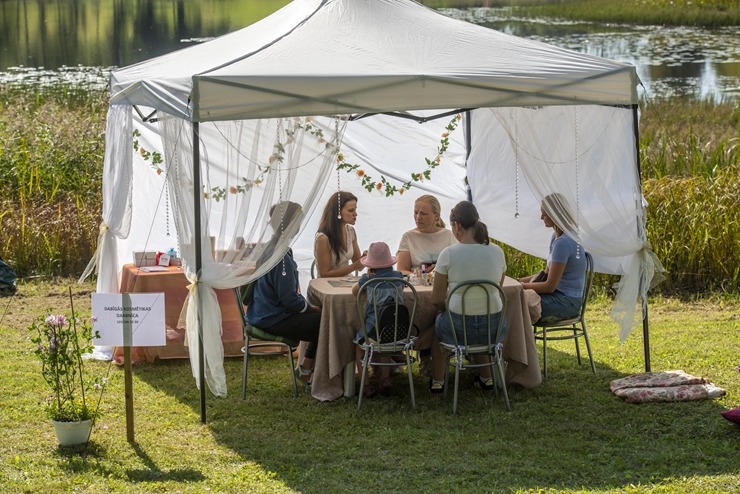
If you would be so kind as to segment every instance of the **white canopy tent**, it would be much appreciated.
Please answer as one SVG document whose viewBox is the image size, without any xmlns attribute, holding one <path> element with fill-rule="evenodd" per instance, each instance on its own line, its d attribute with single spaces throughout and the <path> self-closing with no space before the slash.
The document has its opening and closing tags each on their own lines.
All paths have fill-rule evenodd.
<svg viewBox="0 0 740 494">
<path fill-rule="evenodd" d="M 472 198 L 492 236 L 525 252 L 545 258 L 550 232 L 540 224 L 539 201 L 551 191 L 566 196 L 578 221 L 570 234 L 596 258 L 597 271 L 623 275 L 613 313 L 625 338 L 635 322 L 636 302 L 645 294 L 656 265 L 644 234 L 645 214 L 638 173 L 636 72 L 633 66 L 525 40 L 444 16 L 411 0 L 295 0 L 280 11 L 246 28 L 205 43 L 112 72 L 107 135 L 103 216 L 99 246 L 98 291 L 116 292 L 121 265 L 131 261 L 130 250 L 180 248 L 187 275 L 194 282 L 189 305 L 188 335 L 206 342 L 204 353 L 191 344 L 191 361 L 199 388 L 203 371 L 214 394 L 226 395 L 218 351 L 220 322 L 213 289 L 237 286 L 273 267 L 289 244 L 293 225 L 283 225 L 273 238 L 274 254 L 267 258 L 238 245 L 240 237 L 260 246 L 271 235 L 266 223 L 270 206 L 286 199 L 302 204 L 305 215 L 293 247 L 302 269 L 308 268 L 319 215 L 310 215 L 317 203 L 321 207 L 337 188 L 353 191 L 359 198 L 358 234 L 361 247 L 382 239 L 394 248 L 405 230 L 412 228 L 413 200 L 423 193 L 433 193 L 443 202 L 443 218 L 457 201 Z M 400 187 L 413 173 L 430 172 L 403 195 L 366 191 L 356 172 L 336 171 L 339 159 L 357 165 L 368 176 Z M 161 153 L 165 163 L 155 164 L 151 152 Z M 212 250 L 207 237 L 216 236 L 216 251 Z M 446 136 L 448 147 L 441 155 L 438 149 Z M 461 124 L 453 131 L 445 127 L 454 120 Z M 167 233 L 170 213 L 175 227 Z M 202 334 L 196 331 L 199 312 Z"/>
</svg>

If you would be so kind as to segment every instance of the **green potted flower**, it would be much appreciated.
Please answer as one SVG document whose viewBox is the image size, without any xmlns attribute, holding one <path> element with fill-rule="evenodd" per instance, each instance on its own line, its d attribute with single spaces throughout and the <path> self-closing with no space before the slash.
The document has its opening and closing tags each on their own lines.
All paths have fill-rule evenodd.
<svg viewBox="0 0 740 494">
<path fill-rule="evenodd" d="M 99 414 L 99 405 L 106 379 L 86 382 L 84 371 L 85 363 L 83 355 L 93 350 L 92 339 L 93 335 L 91 322 L 92 318 L 84 321 L 78 318 L 73 309 L 71 318 L 61 314 L 47 314 L 38 318 L 29 328 L 34 336 L 30 339 L 36 346 L 34 352 L 41 362 L 42 375 L 53 393 L 44 401 L 47 414 L 54 424 L 59 444 L 64 446 L 84 443 L 88 441 L 94 423 Z"/>
</svg>

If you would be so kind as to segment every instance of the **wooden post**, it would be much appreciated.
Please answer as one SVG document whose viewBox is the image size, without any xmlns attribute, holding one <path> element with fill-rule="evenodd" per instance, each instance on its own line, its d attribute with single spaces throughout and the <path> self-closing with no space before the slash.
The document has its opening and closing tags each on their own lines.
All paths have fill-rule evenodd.
<svg viewBox="0 0 740 494">
<path fill-rule="evenodd" d="M 131 352 L 131 346 L 124 346 L 124 369 L 125 391 L 126 428 L 127 430 L 127 440 L 130 444 L 135 442 L 134 435 L 134 420 L 133 397 L 132 375 Z"/>
</svg>

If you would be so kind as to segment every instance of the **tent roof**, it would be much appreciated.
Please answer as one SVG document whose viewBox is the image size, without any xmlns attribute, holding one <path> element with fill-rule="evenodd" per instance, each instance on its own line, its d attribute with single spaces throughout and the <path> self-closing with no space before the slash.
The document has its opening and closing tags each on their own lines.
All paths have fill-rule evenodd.
<svg viewBox="0 0 740 494">
<path fill-rule="evenodd" d="M 302 115 L 323 115 L 429 109 L 586 104 L 629 105 L 637 102 L 637 76 L 634 66 L 523 39 L 448 17 L 411 0 L 295 0 L 277 12 L 248 27 L 214 40 L 114 71 L 111 76 L 111 103 L 147 106 L 195 121 L 207 121 Z"/>
</svg>

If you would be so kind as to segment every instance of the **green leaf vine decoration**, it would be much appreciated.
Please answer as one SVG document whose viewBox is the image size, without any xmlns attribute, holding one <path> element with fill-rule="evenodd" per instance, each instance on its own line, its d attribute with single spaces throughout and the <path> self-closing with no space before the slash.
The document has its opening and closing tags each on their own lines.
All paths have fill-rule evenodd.
<svg viewBox="0 0 740 494">
<path fill-rule="evenodd" d="M 144 161 L 151 162 L 150 165 L 159 176 L 164 170 L 159 166 L 164 163 L 162 156 L 162 154 L 157 151 L 148 151 L 140 144 L 138 138 L 142 135 L 138 129 L 134 129 L 133 134 L 133 147 L 135 151 L 139 152 Z"/>
<path fill-rule="evenodd" d="M 407 190 L 411 188 L 414 182 L 420 182 L 431 179 L 432 170 L 439 166 L 444 155 L 448 149 L 449 145 L 449 136 L 457 127 L 462 118 L 460 114 L 456 114 L 445 127 L 445 131 L 442 134 L 435 158 L 425 158 L 426 168 L 418 172 L 411 173 L 411 179 L 399 185 L 392 184 L 385 176 L 381 175 L 379 180 L 376 180 L 365 172 L 359 165 L 346 162 L 343 153 L 337 152 L 337 170 L 344 170 L 349 173 L 354 172 L 361 180 L 361 184 L 368 192 L 379 191 L 384 192 L 386 197 L 392 196 L 397 192 L 400 196 Z"/>
</svg>

